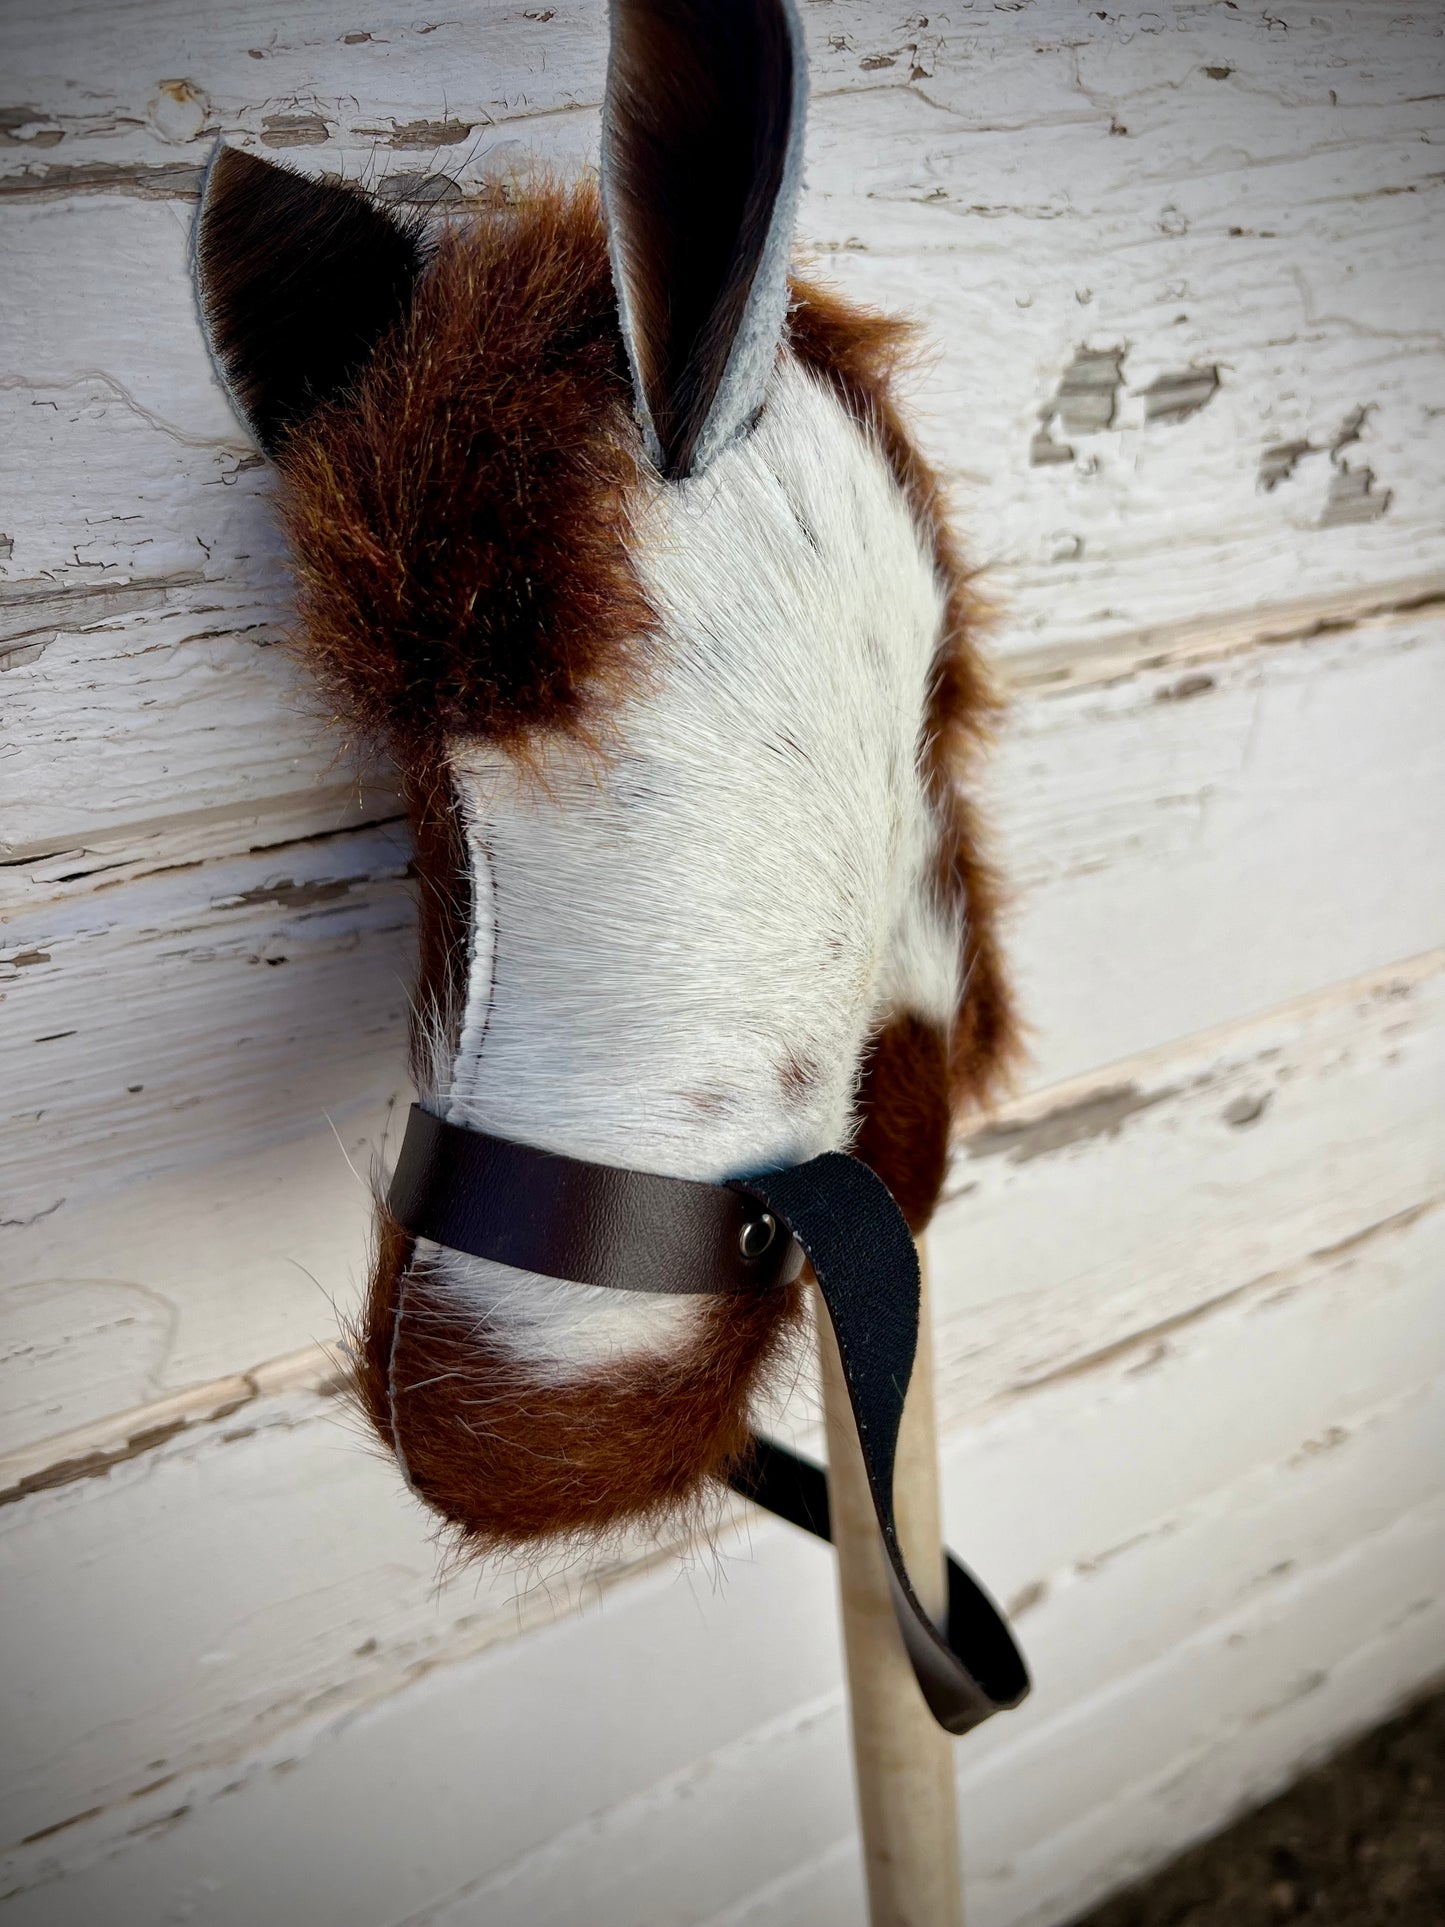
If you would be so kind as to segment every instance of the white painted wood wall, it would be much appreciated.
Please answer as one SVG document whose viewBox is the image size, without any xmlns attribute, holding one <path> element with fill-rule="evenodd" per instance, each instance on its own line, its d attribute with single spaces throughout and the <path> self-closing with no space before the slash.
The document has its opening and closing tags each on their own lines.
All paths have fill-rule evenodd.
<svg viewBox="0 0 1445 1927">
<path fill-rule="evenodd" d="M 805 0 L 815 80 L 804 226 L 823 268 L 856 295 L 920 312 L 938 343 L 916 399 L 996 598 L 1014 715 L 996 767 L 996 812 L 1017 891 L 1012 940 L 1036 1051 L 1019 1101 L 963 1144 L 934 1242 L 949 1532 L 1014 1613 L 1038 1680 L 1035 1699 L 958 1748 L 971 1918 L 978 1927 L 1048 1927 L 1220 1821 L 1434 1674 L 1445 1659 L 1445 1213 L 1442 724 L 1445 720 L 1444 16 L 1433 0 L 1132 5 Z M 186 240 L 200 167 L 215 135 L 448 206 L 532 155 L 582 161 L 594 151 L 603 54 L 600 0 L 400 8 L 377 0 L 8 0 L 0 19 L 0 779 L 4 1590 L 0 1769 L 6 1927 L 218 1922 L 228 1927 L 846 1927 L 862 1918 L 828 1554 L 739 1507 L 709 1547 L 559 1574 L 468 1572 L 441 1582 L 425 1522 L 335 1398 L 327 1344 L 359 1285 L 369 1210 L 363 1176 L 400 1104 L 411 914 L 405 834 L 385 771 L 356 766 L 280 648 L 288 600 L 263 470 L 211 379 L 191 309 Z"/>
</svg>

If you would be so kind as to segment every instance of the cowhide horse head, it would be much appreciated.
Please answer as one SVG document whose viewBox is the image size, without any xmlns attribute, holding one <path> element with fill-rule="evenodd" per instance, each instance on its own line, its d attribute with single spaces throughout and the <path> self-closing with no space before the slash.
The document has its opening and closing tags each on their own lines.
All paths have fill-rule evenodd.
<svg viewBox="0 0 1445 1927">
<path fill-rule="evenodd" d="M 974 610 L 933 476 L 902 424 L 890 387 L 907 331 L 788 275 L 806 94 L 801 33 L 787 0 L 613 0 L 600 188 L 542 180 L 432 234 L 349 185 L 313 181 L 225 147 L 211 165 L 198 224 L 195 270 L 219 376 L 277 469 L 280 513 L 295 556 L 304 654 L 339 712 L 390 748 L 404 774 L 422 888 L 413 1071 L 426 1108 L 456 1123 L 572 1157 L 716 1183 L 850 1146 L 884 1178 L 917 1229 L 936 1203 L 956 1107 L 986 1091 L 1012 1043 L 1011 1010 L 995 944 L 993 888 L 960 776 L 992 713 L 970 630 Z M 799 1289 L 705 1298 L 614 1292 L 514 1270 L 410 1237 L 383 1209 L 356 1370 L 361 1400 L 413 1486 L 477 1550 L 661 1519 L 690 1506 L 746 1446 L 749 1397 L 799 1314 Z"/>
</svg>

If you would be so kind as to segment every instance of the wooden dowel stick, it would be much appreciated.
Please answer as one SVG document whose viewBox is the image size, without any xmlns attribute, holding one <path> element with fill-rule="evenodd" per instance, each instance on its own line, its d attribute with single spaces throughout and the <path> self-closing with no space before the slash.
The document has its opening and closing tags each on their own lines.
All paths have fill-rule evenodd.
<svg viewBox="0 0 1445 1927">
<path fill-rule="evenodd" d="M 894 1616 L 878 1530 L 833 1332 L 820 1299 L 817 1308 L 832 1517 L 850 1703 L 851 1729 L 871 1927 L 963 1927 L 952 1739 L 935 1724 L 916 1684 Z M 920 1596 L 931 1614 L 941 1615 L 945 1596 L 934 1410 L 932 1341 L 926 1265 L 920 1248 L 924 1285 L 917 1356 L 904 1414 L 895 1468 L 895 1502 L 901 1547 Z"/>
</svg>

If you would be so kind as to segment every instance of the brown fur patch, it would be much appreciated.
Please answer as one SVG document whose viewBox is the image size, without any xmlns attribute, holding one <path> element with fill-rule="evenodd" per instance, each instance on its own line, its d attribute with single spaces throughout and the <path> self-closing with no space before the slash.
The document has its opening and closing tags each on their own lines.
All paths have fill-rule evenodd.
<svg viewBox="0 0 1445 1927">
<path fill-rule="evenodd" d="M 386 335 L 352 391 L 293 432 L 282 451 L 282 518 L 297 561 L 306 653 L 332 700 L 364 730 L 389 741 L 410 761 L 433 750 L 443 735 L 478 734 L 525 754 L 525 737 L 540 729 L 583 726 L 621 682 L 654 621 L 629 554 L 629 508 L 641 461 L 597 194 L 544 186 L 521 202 L 443 236 L 405 319 Z"/>
<path fill-rule="evenodd" d="M 946 1174 L 953 1109 L 949 1092 L 949 1041 L 944 1029 L 907 1014 L 892 1020 L 876 1034 L 864 1058 L 858 1094 L 860 1124 L 853 1150 L 885 1181 L 915 1233 L 923 1230 L 932 1214 Z"/>
<path fill-rule="evenodd" d="M 698 1340 L 683 1352 L 638 1357 L 559 1381 L 516 1359 L 431 1278 L 408 1271 L 412 1248 L 407 1235 L 383 1211 L 376 1264 L 363 1323 L 353 1340 L 355 1390 L 382 1439 L 396 1448 L 415 1492 L 446 1518 L 461 1551 L 476 1554 L 576 1539 L 591 1542 L 622 1526 L 661 1528 L 695 1522 L 708 1480 L 720 1478 L 749 1451 L 748 1404 L 760 1374 L 778 1359 L 799 1321 L 802 1297 L 799 1285 L 757 1298 L 727 1296 L 698 1302 Z"/>
</svg>

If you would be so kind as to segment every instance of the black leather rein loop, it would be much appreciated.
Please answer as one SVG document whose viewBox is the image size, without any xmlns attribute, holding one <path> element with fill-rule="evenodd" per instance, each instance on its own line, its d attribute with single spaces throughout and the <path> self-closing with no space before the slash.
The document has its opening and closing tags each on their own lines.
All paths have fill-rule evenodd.
<svg viewBox="0 0 1445 1927">
<path fill-rule="evenodd" d="M 1026 1666 L 998 1609 L 962 1566 L 947 1554 L 947 1624 L 935 1626 L 917 1597 L 898 1543 L 893 1501 L 893 1471 L 898 1432 L 917 1342 L 920 1280 L 914 1241 L 890 1191 L 867 1165 L 834 1151 L 795 1167 L 719 1186 L 669 1178 L 559 1156 L 444 1122 L 414 1105 L 389 1195 L 390 1211 L 411 1234 L 465 1253 L 571 1282 L 661 1293 L 768 1290 L 798 1275 L 805 1252 L 833 1325 L 888 1565 L 895 1612 L 919 1686 L 937 1721 L 953 1734 L 966 1732 L 996 1711 L 1017 1705 L 1030 1689 Z M 752 1457 L 731 1476 L 734 1489 L 818 1537 L 831 1538 L 826 1473 L 781 1446 L 758 1437 Z"/>
</svg>

